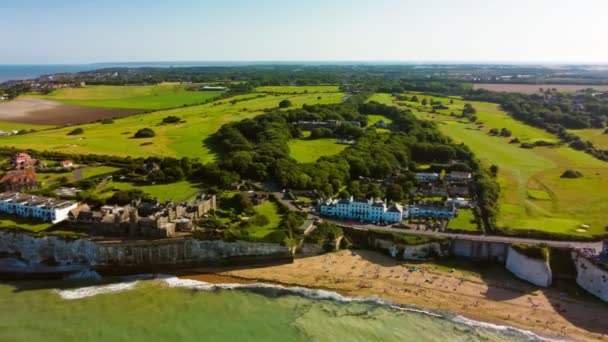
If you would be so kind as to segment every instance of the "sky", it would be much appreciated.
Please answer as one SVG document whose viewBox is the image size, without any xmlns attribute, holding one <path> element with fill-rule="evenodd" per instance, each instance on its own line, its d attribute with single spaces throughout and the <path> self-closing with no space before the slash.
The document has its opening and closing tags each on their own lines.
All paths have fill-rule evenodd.
<svg viewBox="0 0 608 342">
<path fill-rule="evenodd" d="M 281 0 L 102 0 L 0 0 L 0 64 L 61 64 L 144 61 L 349 61 L 571 63 L 608 63 L 607 26 L 603 23 L 608 10 L 608 0 Z"/>
</svg>

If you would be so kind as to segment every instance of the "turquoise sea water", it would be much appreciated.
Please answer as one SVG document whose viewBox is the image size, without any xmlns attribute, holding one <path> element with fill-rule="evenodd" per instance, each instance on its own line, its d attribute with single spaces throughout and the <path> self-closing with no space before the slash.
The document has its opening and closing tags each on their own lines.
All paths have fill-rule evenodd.
<svg viewBox="0 0 608 342">
<path fill-rule="evenodd" d="M 266 285 L 211 285 L 203 282 L 166 278 L 167 279 L 131 280 L 107 285 L 75 284 L 67 282 L 45 283 L 43 287 L 36 283 L 0 284 L 0 341 L 267 341 L 523 341 L 536 339 L 533 335 L 520 332 L 514 329 L 481 327 L 478 323 L 461 321 L 459 317 L 447 318 L 428 313 L 411 311 L 372 301 L 356 301 L 331 292 Z"/>
</svg>

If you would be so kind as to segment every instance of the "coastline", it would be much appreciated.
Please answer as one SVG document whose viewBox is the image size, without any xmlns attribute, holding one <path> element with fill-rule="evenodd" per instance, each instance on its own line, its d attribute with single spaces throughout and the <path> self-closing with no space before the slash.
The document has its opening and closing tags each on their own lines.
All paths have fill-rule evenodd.
<svg viewBox="0 0 608 342">
<path fill-rule="evenodd" d="M 480 265 L 465 261 L 452 261 L 444 265 L 421 263 L 414 264 L 398 261 L 377 252 L 365 250 L 344 251 L 316 256 L 296 258 L 292 264 L 241 269 L 237 267 L 211 268 L 198 268 L 176 273 L 179 278 L 197 280 L 215 284 L 237 283 L 250 284 L 260 282 L 283 285 L 330 290 L 349 297 L 381 298 L 400 305 L 413 306 L 420 309 L 459 315 L 469 319 L 527 330 L 552 339 L 585 340 L 608 340 L 608 328 L 601 317 L 608 317 L 608 305 L 597 300 L 568 285 L 560 285 L 547 289 L 540 289 L 516 279 L 499 265 Z M 482 270 L 478 273 L 475 268 Z"/>
</svg>

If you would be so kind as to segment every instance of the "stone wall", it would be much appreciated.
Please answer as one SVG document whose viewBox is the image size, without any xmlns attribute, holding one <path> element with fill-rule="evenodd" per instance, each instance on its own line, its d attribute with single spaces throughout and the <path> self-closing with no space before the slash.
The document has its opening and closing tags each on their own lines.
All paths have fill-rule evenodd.
<svg viewBox="0 0 608 342">
<path fill-rule="evenodd" d="M 396 243 L 392 241 L 383 239 L 375 239 L 374 244 L 374 248 L 385 250 L 394 258 L 405 260 L 417 261 L 428 260 L 449 255 L 448 254 L 448 249 L 446 245 L 439 242 L 434 242 L 416 245 L 407 245 Z"/>
<path fill-rule="evenodd" d="M 598 297 L 603 301 L 608 302 L 608 271 L 601 268 L 575 251 L 573 251 L 572 255 L 577 271 L 577 276 L 576 280 L 577 284 L 592 294 Z"/>
<path fill-rule="evenodd" d="M 511 247 L 509 247 L 508 250 L 506 264 L 506 268 L 516 276 L 521 279 L 541 287 L 549 287 L 552 283 L 552 271 L 550 267 L 549 262 L 541 259 L 537 259 L 529 257 L 519 252 Z"/>
</svg>

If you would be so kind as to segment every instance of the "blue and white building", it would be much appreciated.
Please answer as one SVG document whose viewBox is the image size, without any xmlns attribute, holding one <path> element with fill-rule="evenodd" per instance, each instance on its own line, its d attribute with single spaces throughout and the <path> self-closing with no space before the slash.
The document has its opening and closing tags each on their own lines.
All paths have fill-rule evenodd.
<svg viewBox="0 0 608 342">
<path fill-rule="evenodd" d="M 319 211 L 321 215 L 348 220 L 355 220 L 361 222 L 384 223 L 394 223 L 403 221 L 404 208 L 398 204 L 387 205 L 387 201 L 373 200 L 374 199 L 355 200 L 351 197 L 350 199 L 333 199 L 321 200 L 319 204 Z"/>
<path fill-rule="evenodd" d="M 52 198 L 37 196 L 15 192 L 5 192 L 0 194 L 0 212 L 3 213 L 20 217 L 37 219 L 42 221 L 56 223 L 66 220 L 70 211 L 78 206 L 75 202 Z"/>
</svg>

